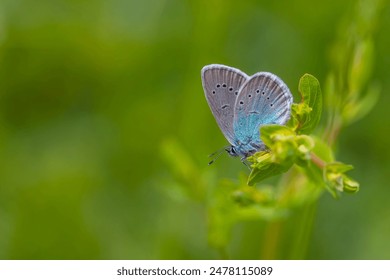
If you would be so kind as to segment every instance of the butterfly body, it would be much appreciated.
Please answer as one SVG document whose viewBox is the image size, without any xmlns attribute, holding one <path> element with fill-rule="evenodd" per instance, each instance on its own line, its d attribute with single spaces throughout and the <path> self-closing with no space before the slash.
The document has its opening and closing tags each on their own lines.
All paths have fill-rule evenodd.
<svg viewBox="0 0 390 280">
<path fill-rule="evenodd" d="M 231 156 L 239 156 L 244 159 L 258 151 L 266 148 L 260 137 L 259 127 L 268 124 L 284 124 L 289 120 L 292 101 L 292 96 L 288 88 L 282 80 L 272 73 L 264 72 L 259 72 L 251 76 L 247 75 L 238 69 L 218 64 L 212 64 L 202 68 L 202 83 L 207 101 L 212 112 L 222 132 L 231 146 L 225 149 Z"/>
</svg>

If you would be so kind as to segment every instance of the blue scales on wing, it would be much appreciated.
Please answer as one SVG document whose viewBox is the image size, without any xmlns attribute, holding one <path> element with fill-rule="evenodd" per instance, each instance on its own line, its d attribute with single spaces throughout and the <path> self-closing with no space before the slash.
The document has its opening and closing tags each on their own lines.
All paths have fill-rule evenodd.
<svg viewBox="0 0 390 280">
<path fill-rule="evenodd" d="M 264 149 L 264 145 L 260 139 L 260 135 L 259 130 L 262 125 L 271 124 L 278 124 L 283 125 L 289 120 L 291 107 L 293 100 L 292 96 L 288 88 L 282 80 L 272 73 L 264 72 L 259 72 L 250 77 L 248 81 L 243 86 L 239 92 L 234 107 L 234 113 L 233 128 L 235 139 L 234 145 L 237 154 L 246 157 L 254 153 L 259 150 Z"/>
</svg>

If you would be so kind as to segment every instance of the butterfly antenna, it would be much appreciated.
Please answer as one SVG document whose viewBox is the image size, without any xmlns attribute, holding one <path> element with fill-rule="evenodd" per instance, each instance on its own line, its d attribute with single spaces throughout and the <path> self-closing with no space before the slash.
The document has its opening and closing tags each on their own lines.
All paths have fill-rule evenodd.
<svg viewBox="0 0 390 280">
<path fill-rule="evenodd" d="M 224 147 L 216 151 L 209 155 L 209 157 L 213 157 L 213 159 L 207 164 L 209 165 L 213 164 L 226 150 L 228 146 L 226 147 Z"/>
</svg>

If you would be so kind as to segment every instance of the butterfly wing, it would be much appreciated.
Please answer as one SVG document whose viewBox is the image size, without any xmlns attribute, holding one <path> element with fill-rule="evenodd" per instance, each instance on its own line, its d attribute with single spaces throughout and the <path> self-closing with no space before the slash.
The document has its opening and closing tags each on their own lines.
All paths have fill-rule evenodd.
<svg viewBox="0 0 390 280">
<path fill-rule="evenodd" d="M 204 66 L 201 72 L 202 82 L 203 87 L 208 104 L 222 132 L 227 140 L 233 145 L 235 139 L 233 127 L 234 108 L 235 102 L 239 92 L 240 87 L 247 81 L 249 77 L 241 71 L 235 68 L 217 64 Z"/>
<path fill-rule="evenodd" d="M 238 142 L 234 144 L 237 146 L 238 153 L 247 156 L 264 147 L 260 139 L 259 129 L 262 125 L 269 124 L 277 124 L 284 125 L 290 119 L 291 107 L 293 100 L 292 94 L 284 82 L 274 74 L 266 72 L 259 72 L 250 77 L 240 90 L 235 103 L 234 110 L 233 130 Z"/>
</svg>

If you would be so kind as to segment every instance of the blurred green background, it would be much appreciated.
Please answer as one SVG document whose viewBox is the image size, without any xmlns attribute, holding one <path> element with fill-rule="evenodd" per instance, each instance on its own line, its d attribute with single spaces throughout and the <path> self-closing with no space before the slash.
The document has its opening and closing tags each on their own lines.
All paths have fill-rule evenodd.
<svg viewBox="0 0 390 280">
<path fill-rule="evenodd" d="M 357 1 L 273 1 L 173 0 L 53 1 L 1 0 L 0 5 L 0 259 L 213 259 L 222 257 L 208 242 L 208 213 L 203 200 L 187 198 L 170 163 L 178 158 L 187 163 L 182 172 L 200 169 L 206 178 L 237 180 L 239 173 L 248 174 L 248 170 L 237 160 L 224 155 L 213 166 L 207 166 L 207 155 L 226 144 L 206 103 L 200 79 L 200 69 L 207 64 L 220 63 L 236 67 L 250 74 L 259 71 L 270 71 L 281 77 L 297 97 L 298 79 L 305 73 L 312 73 L 323 85 L 330 68 L 330 49 L 337 38 L 348 38 L 341 28 L 354 12 Z M 389 183 L 390 157 L 389 108 L 390 92 L 390 8 L 385 1 L 380 9 L 373 38 L 375 51 L 372 81 L 381 85 L 381 96 L 374 110 L 366 117 L 342 131 L 337 148 L 338 158 L 356 166 L 350 174 L 362 184 L 360 193 L 335 200 L 326 192 L 319 201 L 306 255 L 307 259 L 390 259 L 390 187 Z M 264 244 L 263 221 L 247 221 L 234 225 L 228 249 L 230 256 L 237 259 L 260 258 L 260 247 Z M 199 178 L 193 175 L 194 185 Z M 292 223 L 290 230 L 297 230 Z"/>
</svg>

